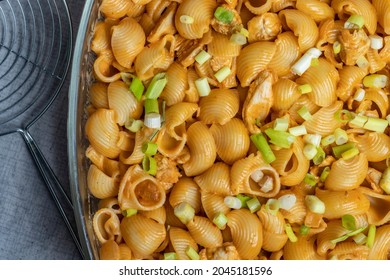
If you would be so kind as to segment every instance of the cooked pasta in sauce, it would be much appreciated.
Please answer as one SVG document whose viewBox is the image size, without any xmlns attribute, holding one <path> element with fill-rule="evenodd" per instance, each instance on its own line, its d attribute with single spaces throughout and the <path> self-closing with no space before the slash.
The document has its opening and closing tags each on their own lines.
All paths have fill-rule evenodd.
<svg viewBox="0 0 390 280">
<path fill-rule="evenodd" d="M 389 103 L 390 81 L 390 1 L 385 0 L 134 0 L 101 0 L 100 19 L 94 26 L 91 49 L 96 56 L 93 67 L 95 80 L 89 91 L 88 119 L 84 128 L 90 145 L 85 153 L 90 163 L 87 181 L 90 194 L 99 200 L 99 208 L 93 215 L 93 226 L 100 248 L 100 259 L 309 259 L 390 259 L 390 116 Z"/>
</svg>

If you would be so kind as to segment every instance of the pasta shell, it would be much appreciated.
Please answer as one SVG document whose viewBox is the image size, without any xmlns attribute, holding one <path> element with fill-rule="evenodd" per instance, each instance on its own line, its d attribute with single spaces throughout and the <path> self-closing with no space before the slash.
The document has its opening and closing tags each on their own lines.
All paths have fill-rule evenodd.
<svg viewBox="0 0 390 280">
<path fill-rule="evenodd" d="M 223 34 L 214 31 L 213 33 L 212 31 L 212 40 L 207 46 L 207 52 L 214 57 L 235 57 L 239 55 L 242 47 L 238 44 L 236 44 L 230 41 L 229 37 Z"/>
<path fill-rule="evenodd" d="M 220 213 L 226 214 L 230 212 L 231 209 L 224 203 L 224 198 L 225 196 L 219 194 L 208 192 L 202 190 L 201 193 L 201 198 L 202 206 L 205 212 L 207 217 L 211 220 L 212 220 Z"/>
<path fill-rule="evenodd" d="M 108 86 L 106 83 L 96 82 L 91 85 L 89 93 L 89 99 L 93 106 L 98 109 L 99 108 L 103 108 L 108 109 L 108 105 L 107 90 Z"/>
<path fill-rule="evenodd" d="M 390 157 L 390 137 L 383 133 L 372 132 L 368 132 L 363 135 L 359 135 L 355 137 L 356 143 L 359 150 L 366 155 L 368 162 L 379 162 L 386 159 Z"/>
<path fill-rule="evenodd" d="M 382 27 L 387 35 L 389 35 L 390 33 L 390 20 L 388 16 L 388 15 L 390 12 L 390 4 L 388 1 L 384 0 L 373 0 L 372 3 L 377 13 L 378 18 L 378 22 Z"/>
<path fill-rule="evenodd" d="M 112 240 L 118 243 L 122 240 L 122 233 L 120 229 L 120 221 L 117 215 L 113 210 L 106 208 L 102 208 L 95 213 L 93 217 L 92 224 L 94 232 L 99 242 L 103 244 L 109 240 Z"/>
<path fill-rule="evenodd" d="M 185 129 L 185 123 L 183 123 L 175 128 L 175 133 L 178 133 L 178 136 L 182 139 L 178 140 L 176 139 L 169 134 L 168 135 L 167 129 L 162 129 L 159 133 L 156 142 L 158 146 L 158 151 L 165 156 L 170 158 L 174 158 L 180 155 L 184 148 L 187 140 L 187 134 Z"/>
<path fill-rule="evenodd" d="M 282 25 L 280 19 L 276 13 L 271 13 L 267 12 L 253 18 L 247 22 L 249 35 L 248 38 L 249 43 L 260 41 L 270 41 L 275 39 L 282 30 Z"/>
<path fill-rule="evenodd" d="M 316 43 L 319 36 L 319 32 L 316 23 L 310 16 L 299 10 L 291 9 L 286 9 L 279 12 L 279 16 L 281 19 L 285 29 L 289 29 L 293 31 L 294 35 L 298 37 L 298 43 L 301 52 L 304 52 L 310 48 L 315 46 Z"/>
<path fill-rule="evenodd" d="M 310 67 L 307 71 L 303 73 L 301 77 L 295 81 L 299 84 L 309 84 L 312 88 L 312 92 L 308 93 L 308 97 L 317 105 L 323 107 L 329 106 L 335 102 L 337 98 L 336 93 L 336 88 L 339 81 L 339 74 L 335 67 L 325 59 L 321 58 L 320 57 L 318 66 L 314 67 Z"/>
<path fill-rule="evenodd" d="M 166 106 L 171 106 L 182 101 L 185 96 L 185 90 L 187 89 L 188 85 L 187 77 L 188 73 L 187 69 L 175 62 L 171 64 L 166 73 L 167 83 L 160 97 L 166 101 Z"/>
<path fill-rule="evenodd" d="M 202 173 L 212 166 L 216 158 L 216 148 L 214 139 L 212 135 L 207 126 L 200 122 L 195 122 L 188 128 L 187 133 L 188 136 L 187 145 L 190 151 L 191 156 L 189 161 L 183 164 L 184 173 L 188 176 L 196 176 Z M 203 141 L 199 141 L 200 138 Z"/>
<path fill-rule="evenodd" d="M 120 258 L 120 253 L 118 244 L 114 241 L 113 240 L 109 240 L 103 244 L 102 245 L 99 250 L 100 261 L 101 260 L 119 260 Z"/>
<path fill-rule="evenodd" d="M 369 254 L 368 259 L 373 260 L 388 260 L 388 253 L 390 249 L 390 225 L 386 225 L 379 227 L 376 231 L 375 237 L 375 241 L 372 248 L 371 249 Z"/>
<path fill-rule="evenodd" d="M 87 176 L 87 181 L 88 189 L 94 197 L 101 199 L 112 197 L 116 196 L 118 192 L 119 188 L 119 180 L 118 176 L 111 177 L 102 172 L 99 168 L 92 164 L 89 168 Z"/>
<path fill-rule="evenodd" d="M 186 226 L 175 216 L 173 207 L 171 205 L 167 199 L 166 204 L 165 202 L 164 207 L 166 211 L 166 225 L 170 227 L 175 227 L 183 229 L 186 229 Z"/>
<path fill-rule="evenodd" d="M 361 192 L 358 189 L 346 191 L 336 191 L 322 190 L 316 187 L 316 195 L 325 205 L 325 209 L 324 218 L 329 219 L 338 219 L 347 214 L 356 215 L 363 214 L 367 212 L 370 206 L 370 202 L 368 198 Z"/>
<path fill-rule="evenodd" d="M 303 124 L 304 120 L 299 114 L 298 112 L 304 105 L 310 113 L 312 115 L 320 109 L 320 107 L 318 106 L 312 101 L 304 94 L 299 97 L 292 106 L 288 109 L 288 113 L 290 116 L 292 120 L 299 124 Z"/>
<path fill-rule="evenodd" d="M 164 206 L 156 209 L 147 211 L 141 210 L 138 213 L 161 224 L 165 224 L 166 220 L 166 211 Z"/>
<path fill-rule="evenodd" d="M 106 21 L 101 21 L 96 23 L 94 27 L 94 34 L 91 43 L 91 49 L 95 54 L 99 55 L 111 49 L 110 41 L 111 37 L 110 30 L 112 26 L 118 23 L 116 20 L 104 20 Z"/>
<path fill-rule="evenodd" d="M 362 184 L 365 179 L 366 175 L 368 171 L 368 161 L 366 155 L 362 153 L 349 160 L 339 159 L 332 164 L 329 174 L 325 181 L 325 188 L 331 190 L 337 191 L 348 190 L 356 189 Z"/>
<path fill-rule="evenodd" d="M 378 226 L 388 223 L 390 220 L 390 195 L 382 194 L 377 193 L 370 189 L 363 187 L 357 189 L 366 196 L 365 197 L 369 200 L 370 204 L 369 209 L 366 211 L 368 223 Z"/>
<path fill-rule="evenodd" d="M 233 243 L 242 259 L 255 259 L 260 252 L 263 242 L 262 224 L 255 214 L 253 214 L 247 209 L 241 209 L 237 210 L 233 210 L 227 214 L 228 221 L 227 225 L 230 229 L 233 239 Z"/>
<path fill-rule="evenodd" d="M 85 127 L 85 132 L 88 139 L 92 147 L 99 153 L 106 157 L 111 158 L 115 158 L 120 154 L 120 150 L 117 144 L 119 136 L 119 128 L 116 122 L 116 113 L 112 110 L 103 109 L 99 109 L 88 118 Z"/>
<path fill-rule="evenodd" d="M 216 2 L 212 0 L 206 0 L 199 3 L 199 2 L 188 0 L 182 0 L 184 1 L 180 4 L 175 16 L 175 25 L 179 34 L 183 37 L 187 39 L 198 39 L 202 37 L 204 33 L 208 32 L 210 28 L 210 23 L 213 16 L 214 11 L 216 7 Z M 194 24 L 188 24 L 180 22 L 180 17 L 184 15 L 191 16 L 194 20 Z"/>
<path fill-rule="evenodd" d="M 237 77 L 240 82 L 242 87 L 246 87 L 250 85 L 257 75 L 265 69 L 273 58 L 275 54 L 276 50 L 276 43 L 270 42 L 264 41 L 266 42 L 257 42 L 250 44 L 246 46 L 241 50 L 240 54 L 237 59 Z"/>
<path fill-rule="evenodd" d="M 200 211 L 201 207 L 201 198 L 199 186 L 196 184 L 192 178 L 182 177 L 173 187 L 170 193 L 169 202 L 173 208 L 174 207 L 183 202 L 186 202 L 191 205 L 194 209 L 196 214 Z"/>
<path fill-rule="evenodd" d="M 273 90 L 274 101 L 272 109 L 276 110 L 277 111 L 281 111 L 288 110 L 298 99 L 301 95 L 302 94 L 298 91 L 298 87 L 297 84 L 293 81 L 289 79 L 284 79 L 282 78 L 277 81 L 273 86 L 272 90 Z"/>
<path fill-rule="evenodd" d="M 119 80 L 121 77 L 121 73 L 119 73 L 117 69 L 113 66 L 114 61 L 113 60 L 113 54 L 110 52 L 105 52 L 98 56 L 98 58 L 94 61 L 93 65 L 93 69 L 94 75 L 98 81 L 104 82 L 107 83 L 113 82 Z"/>
<path fill-rule="evenodd" d="M 337 86 L 336 94 L 338 98 L 345 102 L 347 101 L 349 97 L 353 94 L 353 89 L 360 84 L 361 84 L 363 78 L 367 75 L 367 71 L 365 69 L 355 66 L 347 66 L 349 65 L 345 66 L 341 69 L 339 71 L 340 80 Z"/>
<path fill-rule="evenodd" d="M 120 126 L 123 126 L 129 117 L 133 119 L 139 119 L 143 111 L 143 106 L 141 102 L 138 102 L 134 95 L 129 91 L 128 86 L 124 82 L 120 81 L 116 81 L 109 84 L 107 93 L 108 99 L 109 107 L 116 112 L 117 121 Z"/>
<path fill-rule="evenodd" d="M 183 139 L 183 130 L 179 127 L 187 122 L 186 121 L 190 120 L 195 113 L 198 109 L 198 105 L 195 103 L 184 102 L 180 102 L 170 107 L 166 110 L 165 119 L 165 126 L 168 134 L 173 138 L 179 141 Z"/>
<path fill-rule="evenodd" d="M 245 1 L 244 4 L 248 9 L 250 11 L 254 14 L 259 15 L 261 15 L 271 10 L 272 6 L 273 0 L 267 0 L 265 1 Z"/>
<path fill-rule="evenodd" d="M 121 18 L 126 15 L 127 12 L 131 6 L 131 0 L 103 0 L 100 6 L 100 10 L 105 17 L 108 18 L 118 19 Z"/>
<path fill-rule="evenodd" d="M 186 251 L 189 246 L 193 248 L 197 253 L 199 249 L 198 245 L 187 230 L 181 229 L 182 228 L 171 227 L 169 230 L 169 238 L 173 248 L 177 255 L 179 260 L 188 260 L 190 259 L 186 253 Z"/>
<path fill-rule="evenodd" d="M 224 125 L 214 124 L 210 127 L 210 131 L 214 138 L 216 145 L 217 154 L 224 162 L 228 164 L 232 164 L 236 161 L 240 159 L 245 157 L 249 149 L 250 143 L 249 133 L 244 124 L 240 119 L 234 118 L 228 122 Z"/>
<path fill-rule="evenodd" d="M 222 246 L 223 239 L 221 231 L 217 227 L 217 226 L 212 223 L 208 218 L 200 216 L 196 216 L 186 224 L 188 230 L 195 241 L 201 246 L 206 248 L 210 248 Z"/>
<path fill-rule="evenodd" d="M 316 239 L 314 237 L 306 236 L 298 236 L 298 240 L 295 242 L 291 242 L 289 239 L 286 243 L 286 244 L 283 249 L 283 259 L 288 260 L 324 260 L 325 258 L 320 256 L 316 251 L 315 244 Z"/>
<path fill-rule="evenodd" d="M 203 193 L 204 192 L 215 193 L 224 196 L 231 195 L 230 169 L 230 166 L 226 164 L 221 162 L 217 162 L 211 167 L 203 173 L 193 179 L 199 186 Z"/>
<path fill-rule="evenodd" d="M 293 188 L 285 190 L 283 190 L 278 193 L 277 198 L 278 198 L 283 195 L 294 195 L 296 199 L 295 203 L 291 208 L 287 210 L 285 209 L 281 209 L 279 210 L 281 213 L 290 224 L 299 224 L 299 225 L 303 224 L 307 213 L 307 208 L 305 203 L 305 199 L 306 193 L 302 191 L 299 187 L 293 187 Z"/>
<path fill-rule="evenodd" d="M 123 177 L 120 183 L 118 195 L 118 201 L 120 206 L 122 210 L 125 210 L 131 208 L 139 210 L 146 210 L 148 211 L 156 209 L 160 207 L 165 203 L 166 195 L 165 190 L 155 177 L 151 176 L 141 169 L 140 165 L 136 165 L 129 167 L 126 173 Z"/>
<path fill-rule="evenodd" d="M 120 154 L 120 161 L 128 165 L 141 163 L 142 160 L 144 156 L 144 154 L 142 151 L 142 145 L 147 141 L 148 141 L 153 132 L 153 129 L 149 129 L 149 128 L 144 127 L 135 133 L 135 140 L 133 150 L 129 151 L 122 151 Z"/>
<path fill-rule="evenodd" d="M 301 11 L 310 16 L 314 21 L 318 23 L 324 20 L 329 18 L 333 19 L 335 15 L 334 11 L 328 4 L 323 2 L 319 0 L 297 0 L 296 3 L 296 8 Z"/>
<path fill-rule="evenodd" d="M 340 237 L 349 232 L 349 230 L 342 226 L 341 220 L 332 220 L 327 223 L 327 226 L 325 230 L 321 232 L 317 235 L 317 251 L 319 255 L 324 256 L 328 253 L 329 250 L 333 250 L 336 246 L 336 243 L 332 242 L 332 240 Z"/>
<path fill-rule="evenodd" d="M 335 258 L 338 260 L 366 260 L 368 257 L 370 250 L 367 246 L 363 245 L 359 245 L 354 242 L 340 242 L 342 243 L 338 243 L 334 249 L 328 255 L 329 259 Z"/>
<path fill-rule="evenodd" d="M 111 44 L 113 53 L 116 59 L 120 65 L 126 68 L 131 68 L 133 62 L 139 53 L 143 50 L 145 43 L 146 39 L 145 34 L 142 28 L 138 22 L 132 18 L 126 17 L 116 26 L 112 27 L 112 31 Z"/>
<path fill-rule="evenodd" d="M 231 170 L 231 174 L 232 190 L 233 194 L 237 194 L 241 193 L 250 194 L 263 197 L 273 197 L 279 192 L 280 188 L 280 182 L 279 175 L 273 167 L 268 164 L 264 162 L 260 153 L 255 154 L 257 155 L 251 154 L 245 158 L 237 161 L 232 165 Z M 272 189 L 264 189 L 261 183 L 263 181 L 256 182 L 251 178 L 252 174 L 260 171 L 263 173 L 265 178 L 270 178 L 272 183 Z"/>
<path fill-rule="evenodd" d="M 112 197 L 104 199 L 103 199 L 99 201 L 98 205 L 98 209 L 107 208 L 108 208 L 114 211 L 117 215 L 122 214 L 122 212 L 120 209 L 120 208 L 117 197 Z"/>
<path fill-rule="evenodd" d="M 148 42 L 152 43 L 156 42 L 166 35 L 168 34 L 172 34 L 172 35 L 176 33 L 176 29 L 174 23 L 174 18 L 178 5 L 178 3 L 174 2 L 172 2 L 161 15 L 161 16 L 158 20 L 153 26 L 148 33 L 147 40 Z"/>
<path fill-rule="evenodd" d="M 237 114 L 239 107 L 239 99 L 238 95 L 237 90 L 233 89 L 213 89 L 208 96 L 202 98 L 199 103 L 200 112 L 199 114 L 199 118 L 203 123 L 208 124 L 212 124 L 217 123 L 223 125 L 229 121 Z"/>
<path fill-rule="evenodd" d="M 124 218 L 121 223 L 120 226 L 123 237 L 126 243 L 134 254 L 136 258 L 140 258 L 153 254 L 160 245 L 166 238 L 166 230 L 164 225 L 157 222 L 142 215 L 137 214 L 129 217 Z"/>
</svg>

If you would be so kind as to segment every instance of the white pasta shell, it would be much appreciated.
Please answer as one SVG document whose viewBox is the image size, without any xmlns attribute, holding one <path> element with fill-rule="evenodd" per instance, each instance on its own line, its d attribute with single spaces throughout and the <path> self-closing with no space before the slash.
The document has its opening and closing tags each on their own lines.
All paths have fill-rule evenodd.
<svg viewBox="0 0 390 280">
<path fill-rule="evenodd" d="M 201 174 L 195 177 L 194 180 L 199 186 L 203 192 L 215 193 L 224 196 L 232 194 L 231 190 L 230 173 L 230 166 L 222 162 L 217 162 L 211 167 L 207 170 Z"/>
<path fill-rule="evenodd" d="M 186 225 L 191 235 L 198 244 L 206 248 L 209 248 L 221 246 L 223 241 L 222 234 L 218 227 L 211 222 L 208 218 L 200 216 L 194 216 L 193 220 L 189 221 Z"/>
<path fill-rule="evenodd" d="M 87 176 L 87 182 L 88 188 L 92 195 L 97 198 L 102 199 L 116 196 L 118 192 L 119 188 L 119 179 L 117 176 L 111 177 L 107 175 L 97 167 L 92 164 L 89 168 Z"/>
<path fill-rule="evenodd" d="M 120 221 L 116 213 L 112 209 L 106 208 L 102 208 L 95 213 L 93 217 L 92 224 L 94 232 L 99 242 L 102 244 L 109 240 L 113 240 L 119 243 L 122 239 L 122 233 L 120 229 Z"/>
</svg>

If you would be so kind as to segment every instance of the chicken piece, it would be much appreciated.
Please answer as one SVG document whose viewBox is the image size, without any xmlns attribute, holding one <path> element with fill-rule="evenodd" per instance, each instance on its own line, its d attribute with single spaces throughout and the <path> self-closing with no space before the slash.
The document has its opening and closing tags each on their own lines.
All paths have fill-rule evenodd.
<svg viewBox="0 0 390 280">
<path fill-rule="evenodd" d="M 370 185 L 373 190 L 378 193 L 383 193 L 383 191 L 381 187 L 379 185 L 380 179 L 381 181 L 382 174 L 381 172 L 373 168 L 369 167 L 368 170 L 366 177 L 366 180 Z"/>
<path fill-rule="evenodd" d="M 343 29 L 339 37 L 339 41 L 342 47 L 341 48 L 340 57 L 346 65 L 355 65 L 357 61 L 361 56 L 365 56 L 368 51 L 370 47 L 370 40 L 366 33 L 362 30 L 354 30 L 352 31 L 347 29 Z"/>
<path fill-rule="evenodd" d="M 281 21 L 279 17 L 276 13 L 265 13 L 262 15 L 253 17 L 248 23 L 249 38 L 248 39 L 250 43 L 258 41 L 267 40 L 274 40 L 277 36 L 277 35 L 281 33 L 282 29 L 282 25 Z"/>
<path fill-rule="evenodd" d="M 189 40 L 184 38 L 179 35 L 176 36 L 177 40 L 176 43 L 175 48 L 177 59 L 177 61 L 181 63 L 183 67 L 188 67 L 194 63 L 195 62 L 195 58 L 203 48 L 206 45 L 210 43 L 212 39 L 211 32 L 208 32 L 204 34 L 204 35 L 201 39 Z"/>
<path fill-rule="evenodd" d="M 233 18 L 231 22 L 229 23 L 225 23 L 221 21 L 220 21 L 214 17 L 211 21 L 211 25 L 216 32 L 226 35 L 231 35 L 235 33 L 240 31 L 242 27 L 242 21 L 240 16 L 238 12 L 233 8 L 226 4 L 224 4 L 219 7 L 223 7 L 226 10 L 232 13 L 233 13 Z"/>
<path fill-rule="evenodd" d="M 173 185 L 173 184 L 177 182 L 181 176 L 181 175 L 177 167 L 177 163 L 173 160 L 158 153 L 154 157 L 156 161 L 157 165 L 157 171 L 156 176 L 155 176 L 158 181 L 163 184 L 163 185 L 166 190 L 170 189 Z"/>
<path fill-rule="evenodd" d="M 221 245 L 221 247 L 209 248 L 205 248 L 200 251 L 199 255 L 201 260 L 239 260 L 241 259 L 238 253 L 236 248 L 232 243 L 228 242 L 227 242 Z"/>
</svg>

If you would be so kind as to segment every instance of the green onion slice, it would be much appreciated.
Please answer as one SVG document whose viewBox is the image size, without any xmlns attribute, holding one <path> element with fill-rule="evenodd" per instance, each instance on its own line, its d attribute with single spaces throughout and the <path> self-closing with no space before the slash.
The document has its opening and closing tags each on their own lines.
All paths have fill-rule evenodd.
<svg viewBox="0 0 390 280">
<path fill-rule="evenodd" d="M 153 77 L 151 82 L 146 91 L 145 96 L 146 99 L 157 99 L 160 95 L 164 89 L 168 81 L 166 75 L 167 74 L 163 72 L 157 74 Z"/>
<path fill-rule="evenodd" d="M 339 41 L 335 41 L 333 45 L 333 50 L 334 54 L 336 54 L 340 53 L 341 49 L 341 45 Z"/>
<path fill-rule="evenodd" d="M 333 242 L 334 244 L 345 240 L 352 236 L 354 236 L 362 232 L 366 229 L 366 227 L 362 227 L 360 228 L 355 230 L 347 233 L 339 237 L 332 240 L 331 239 L 332 244 Z"/>
<path fill-rule="evenodd" d="M 241 201 L 241 208 L 246 208 L 248 207 L 246 203 L 247 201 L 251 199 L 252 198 L 246 195 L 240 194 L 239 194 L 235 197 Z"/>
<path fill-rule="evenodd" d="M 291 242 L 297 242 L 298 239 L 293 230 L 290 224 L 288 223 L 286 223 L 285 226 L 285 231 L 288 237 Z"/>
<path fill-rule="evenodd" d="M 261 205 L 259 201 L 256 197 L 253 197 L 253 198 L 247 201 L 246 203 L 251 213 L 257 212 L 259 209 L 260 211 Z"/>
<path fill-rule="evenodd" d="M 194 23 L 194 18 L 190 16 L 186 15 L 181 15 L 180 18 L 180 22 L 184 24 L 190 24 Z"/>
<path fill-rule="evenodd" d="M 142 166 L 144 171 L 145 171 L 149 174 L 153 176 L 156 175 L 157 171 L 157 163 L 156 161 L 153 157 L 145 155 L 142 161 Z"/>
<path fill-rule="evenodd" d="M 189 246 L 188 246 L 185 251 L 186 255 L 192 260 L 199 260 L 200 258 L 199 254 L 196 251 L 193 247 Z"/>
<path fill-rule="evenodd" d="M 281 131 L 287 131 L 288 129 L 289 123 L 288 119 L 284 118 L 277 118 L 274 122 L 274 127 L 273 125 L 274 130 Z"/>
<path fill-rule="evenodd" d="M 357 148 L 353 148 L 351 149 L 350 149 L 342 153 L 341 156 L 344 160 L 349 160 L 353 158 L 357 155 L 359 154 L 359 150 Z"/>
<path fill-rule="evenodd" d="M 226 196 L 224 199 L 224 204 L 230 208 L 235 209 L 239 209 L 243 207 L 241 200 L 236 197 L 232 196 Z"/>
<path fill-rule="evenodd" d="M 325 205 L 317 196 L 313 195 L 306 195 L 305 198 L 305 203 L 309 210 L 314 213 L 319 214 L 324 214 L 325 212 Z"/>
<path fill-rule="evenodd" d="M 380 180 L 379 185 L 384 191 L 386 194 L 390 194 L 390 167 L 387 167 L 382 174 L 382 176 Z"/>
<path fill-rule="evenodd" d="M 260 152 L 261 153 L 264 160 L 268 163 L 269 163 L 273 162 L 276 158 L 267 141 L 265 137 L 262 133 L 257 133 L 259 134 L 254 134 L 250 136 L 251 141 L 253 142 L 256 147 Z"/>
<path fill-rule="evenodd" d="M 349 29 L 359 29 L 363 27 L 364 25 L 364 20 L 363 16 L 355 14 L 352 14 L 345 23 L 344 26 L 344 28 Z"/>
<path fill-rule="evenodd" d="M 304 182 L 310 186 L 314 187 L 317 183 L 317 179 L 313 174 L 307 173 L 304 178 Z"/>
<path fill-rule="evenodd" d="M 372 224 L 370 225 L 369 226 L 367 237 L 366 245 L 370 248 L 372 248 L 374 244 L 376 232 L 376 226 Z"/>
<path fill-rule="evenodd" d="M 130 208 L 122 211 L 122 215 L 125 217 L 129 217 L 133 215 L 137 214 L 137 209 Z"/>
<path fill-rule="evenodd" d="M 326 156 L 326 155 L 323 149 L 319 146 L 318 146 L 316 150 L 317 150 L 317 152 L 313 159 L 313 162 L 316 166 L 317 165 L 321 164 L 324 160 Z"/>
<path fill-rule="evenodd" d="M 159 113 L 159 104 L 157 100 L 158 99 L 145 99 L 144 103 L 145 113 L 145 114 L 154 113 Z"/>
<path fill-rule="evenodd" d="M 303 119 L 307 121 L 311 119 L 312 117 L 311 113 L 310 112 L 306 106 L 302 106 L 297 112 Z"/>
<path fill-rule="evenodd" d="M 139 102 L 142 98 L 142 96 L 145 88 L 142 82 L 139 78 L 134 76 L 131 82 L 130 86 L 130 90 Z"/>
<path fill-rule="evenodd" d="M 352 215 L 348 214 L 344 214 L 341 219 L 342 223 L 342 226 L 347 229 L 351 231 L 357 230 L 356 229 L 356 222 L 355 218 Z"/>
<path fill-rule="evenodd" d="M 299 230 L 299 233 L 302 235 L 307 235 L 309 233 L 310 229 L 311 228 L 307 226 L 303 224 L 302 224 Z"/>
<path fill-rule="evenodd" d="M 219 229 L 224 230 L 228 221 L 228 219 L 224 213 L 220 212 L 213 218 L 213 222 Z"/>
<path fill-rule="evenodd" d="M 324 168 L 320 176 L 320 180 L 321 182 L 325 182 L 326 179 L 330 172 L 330 167 L 328 166 Z"/>
<path fill-rule="evenodd" d="M 368 119 L 366 123 L 364 124 L 363 128 L 367 129 L 368 130 L 379 132 L 383 133 L 388 126 L 389 126 L 389 122 L 385 119 L 383 119 L 372 117 L 368 117 Z"/>
<path fill-rule="evenodd" d="M 363 81 L 363 85 L 366 87 L 384 88 L 387 84 L 388 80 L 388 78 L 386 75 L 380 74 L 372 74 L 365 77 L 364 77 Z"/>
<path fill-rule="evenodd" d="M 195 61 L 199 63 L 201 65 L 202 65 L 211 58 L 211 55 L 207 52 L 204 50 L 200 51 L 195 57 Z"/>
<path fill-rule="evenodd" d="M 141 129 L 143 125 L 143 121 L 141 120 L 137 120 L 130 118 L 125 124 L 126 129 L 127 129 L 132 132 L 135 133 Z"/>
<path fill-rule="evenodd" d="M 321 144 L 322 146 L 326 146 L 331 144 L 335 142 L 335 138 L 334 134 L 330 134 L 332 135 L 328 135 L 322 138 L 321 140 Z"/>
<path fill-rule="evenodd" d="M 306 159 L 311 160 L 314 158 L 317 153 L 317 148 L 312 144 L 306 144 L 303 149 L 303 153 L 306 158 Z"/>
<path fill-rule="evenodd" d="M 355 144 L 352 142 L 348 142 L 348 143 L 338 146 L 336 146 L 332 147 L 332 149 L 333 153 L 336 158 L 341 158 L 342 154 L 343 153 L 350 149 L 355 148 Z"/>
<path fill-rule="evenodd" d="M 247 39 L 246 36 L 240 33 L 235 33 L 230 37 L 230 41 L 235 44 L 240 45 L 241 45 L 241 46 L 246 44 L 247 43 Z"/>
<path fill-rule="evenodd" d="M 174 252 L 166 252 L 168 253 L 164 253 L 164 260 L 177 260 L 178 258 L 176 253 Z"/>
<path fill-rule="evenodd" d="M 156 143 L 150 142 L 145 142 L 142 146 L 142 151 L 145 155 L 150 156 L 152 156 L 156 154 L 158 149 L 158 145 Z"/>
<path fill-rule="evenodd" d="M 347 110 L 343 109 L 341 110 L 337 110 L 334 115 L 335 119 L 338 121 L 342 123 L 345 123 L 352 120 L 354 118 L 354 114 Z"/>
<path fill-rule="evenodd" d="M 347 135 L 346 131 L 340 128 L 336 128 L 334 132 L 335 140 L 336 145 L 341 145 L 347 143 L 348 139 L 348 135 Z"/>
<path fill-rule="evenodd" d="M 278 199 L 275 199 L 271 198 L 269 199 L 268 199 L 265 205 L 265 209 L 270 213 L 273 215 L 276 215 L 280 208 L 280 203 Z"/>
<path fill-rule="evenodd" d="M 195 81 L 195 85 L 199 94 L 200 97 L 208 96 L 211 91 L 210 85 L 209 85 L 207 77 L 202 77 L 204 78 L 200 78 Z"/>
<path fill-rule="evenodd" d="M 214 74 L 215 77 L 219 83 L 223 82 L 231 73 L 231 69 L 227 66 L 225 66 L 223 67 Z"/>
<path fill-rule="evenodd" d="M 358 234 L 353 237 L 353 241 L 354 240 L 356 244 L 361 245 L 365 244 L 367 240 L 367 236 L 365 234 L 361 233 Z"/>
<path fill-rule="evenodd" d="M 270 143 L 271 143 L 282 148 L 290 148 L 292 143 L 295 141 L 295 136 L 294 136 L 287 132 L 283 131 L 278 131 L 272 128 L 269 128 L 265 130 L 265 134 L 270 138 Z"/>
<path fill-rule="evenodd" d="M 295 136 L 299 136 L 306 135 L 307 133 L 306 127 L 303 124 L 301 125 L 289 128 L 289 130 L 288 130 L 291 135 Z"/>
<path fill-rule="evenodd" d="M 349 123 L 350 126 L 354 126 L 356 127 L 363 128 L 365 124 L 368 120 L 368 117 L 363 115 L 356 115 L 354 119 L 352 119 Z"/>
<path fill-rule="evenodd" d="M 225 24 L 229 24 L 233 21 L 234 17 L 234 13 L 231 11 L 221 6 L 218 6 L 214 13 L 214 17 L 219 21 Z"/>
<path fill-rule="evenodd" d="M 300 93 L 302 94 L 306 94 L 312 92 L 312 88 L 310 84 L 305 84 L 298 86 L 298 88 L 297 88 Z"/>
<path fill-rule="evenodd" d="M 175 206 L 174 209 L 174 214 L 183 224 L 187 224 L 189 222 L 193 219 L 195 215 L 195 211 L 194 209 L 189 203 L 185 202 L 181 202 L 181 203 Z"/>
</svg>

